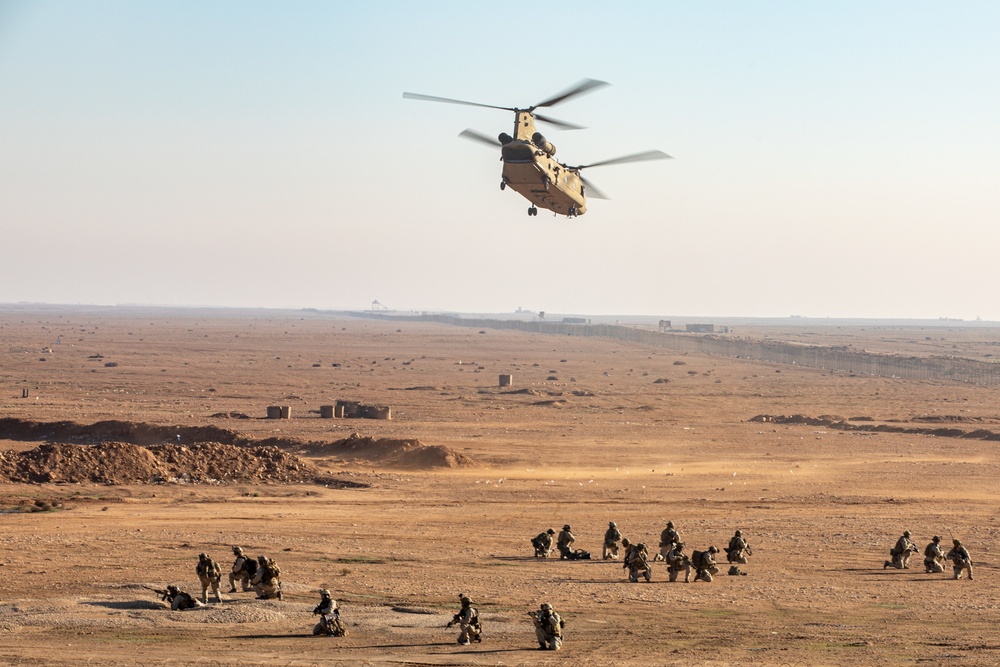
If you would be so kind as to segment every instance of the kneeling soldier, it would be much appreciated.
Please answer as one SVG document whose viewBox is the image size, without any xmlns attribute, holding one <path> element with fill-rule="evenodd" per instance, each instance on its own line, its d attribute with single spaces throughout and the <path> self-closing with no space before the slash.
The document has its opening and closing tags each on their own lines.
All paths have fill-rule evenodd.
<svg viewBox="0 0 1000 667">
<path fill-rule="evenodd" d="M 461 631 L 457 639 L 457 643 L 461 645 L 469 645 L 472 640 L 482 642 L 482 630 L 478 615 L 478 610 L 471 606 L 471 599 L 460 593 L 461 610 L 455 614 L 446 627 L 451 627 L 457 623 Z"/>
<path fill-rule="evenodd" d="M 534 621 L 539 648 L 545 650 L 559 650 L 563 642 L 562 629 L 566 626 L 564 622 L 548 603 L 542 603 L 539 612 L 528 612 Z"/>
<path fill-rule="evenodd" d="M 689 583 L 692 566 L 689 557 L 683 552 L 685 545 L 682 541 L 674 544 L 672 549 L 668 553 L 666 557 L 668 563 L 669 581 L 675 582 L 680 571 L 685 571 L 685 583 Z"/>
<path fill-rule="evenodd" d="M 313 636 L 323 634 L 329 636 L 341 637 L 347 634 L 346 630 L 340 619 L 339 609 L 336 601 L 332 599 L 330 592 L 326 589 L 320 590 L 321 600 L 312 613 L 321 615 L 320 620 L 313 629 Z"/>
<path fill-rule="evenodd" d="M 696 571 L 695 581 L 700 580 L 708 582 L 713 582 L 713 575 L 719 574 L 715 556 L 718 550 L 715 546 L 710 546 L 708 550 L 703 552 L 695 551 L 692 554 L 692 564 Z"/>
<path fill-rule="evenodd" d="M 935 535 L 925 548 L 924 553 L 924 564 L 926 573 L 943 573 L 945 557 L 940 545 L 941 538 Z"/>
<path fill-rule="evenodd" d="M 958 539 L 953 539 L 953 547 L 945 557 L 953 562 L 954 570 L 954 580 L 961 578 L 963 570 L 968 570 L 968 580 L 973 580 L 973 574 L 971 558 L 967 550 Z"/>
</svg>

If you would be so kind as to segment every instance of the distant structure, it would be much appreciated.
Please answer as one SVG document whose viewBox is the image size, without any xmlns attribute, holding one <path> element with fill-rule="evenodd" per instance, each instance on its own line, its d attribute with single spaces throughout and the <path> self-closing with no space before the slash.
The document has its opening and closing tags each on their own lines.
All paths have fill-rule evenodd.
<svg viewBox="0 0 1000 667">
<path fill-rule="evenodd" d="M 660 333 L 666 333 L 672 329 L 671 320 L 666 320 L 660 319 L 658 327 Z"/>
<path fill-rule="evenodd" d="M 388 307 L 380 303 L 377 299 L 373 301 L 371 311 L 386 311 L 390 310 Z"/>
<path fill-rule="evenodd" d="M 716 328 L 715 324 L 708 324 L 690 323 L 685 325 L 686 332 L 693 333 L 721 333 L 726 334 L 730 331 L 728 326 L 723 326 Z"/>
<path fill-rule="evenodd" d="M 334 416 L 346 418 L 361 418 L 385 420 L 392 420 L 390 406 L 365 405 L 357 401 L 341 400 L 337 400 L 334 410 Z"/>
<path fill-rule="evenodd" d="M 512 378 L 512 374 L 499 374 L 499 387 L 507 387 L 512 386 L 513 379 Z"/>
<path fill-rule="evenodd" d="M 585 318 L 573 317 L 564 317 L 561 323 L 568 324 L 589 324 L 591 321 Z"/>
</svg>

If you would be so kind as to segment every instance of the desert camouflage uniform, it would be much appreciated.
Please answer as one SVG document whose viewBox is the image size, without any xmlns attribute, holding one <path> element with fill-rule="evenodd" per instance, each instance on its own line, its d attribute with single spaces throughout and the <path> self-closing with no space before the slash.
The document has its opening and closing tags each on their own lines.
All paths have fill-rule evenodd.
<svg viewBox="0 0 1000 667">
<path fill-rule="evenodd" d="M 610 559 L 617 560 L 619 553 L 619 543 L 622 539 L 622 534 L 617 528 L 615 522 L 609 522 L 609 526 L 605 534 L 602 552 L 602 558 L 606 560 Z"/>
<path fill-rule="evenodd" d="M 940 573 L 944 572 L 944 562 L 945 560 L 944 553 L 939 544 L 940 540 L 940 536 L 934 536 L 931 542 L 925 547 L 924 554 L 924 564 L 926 573 Z"/>
<path fill-rule="evenodd" d="M 201 601 L 207 604 L 207 591 L 211 587 L 216 602 L 221 602 L 221 598 L 219 590 L 221 579 L 221 569 L 217 562 L 212 559 L 207 554 L 203 553 L 199 555 L 199 562 L 196 568 L 196 572 L 201 583 L 202 589 Z"/>
<path fill-rule="evenodd" d="M 346 630 L 341 622 L 337 602 L 333 600 L 329 591 L 324 589 L 320 591 L 321 595 L 321 601 L 313 611 L 313 614 L 319 614 L 321 617 L 321 621 L 314 626 L 313 635 L 343 636 L 347 634 Z"/>
<path fill-rule="evenodd" d="M 163 598 L 164 601 L 169 602 L 173 611 L 179 611 L 203 607 L 204 604 L 189 594 L 179 590 L 174 584 L 167 587 L 167 593 Z"/>
<path fill-rule="evenodd" d="M 911 555 L 918 552 L 916 545 L 910 540 L 910 535 L 909 531 L 904 531 L 903 535 L 898 540 L 894 547 L 890 551 L 891 561 L 884 561 L 883 569 L 891 566 L 897 569 L 908 569 L 908 561 Z"/>
<path fill-rule="evenodd" d="M 731 539 L 727 551 L 726 549 L 728 562 L 732 563 L 747 564 L 748 544 L 742 537 L 741 531 L 737 530 Z"/>
<path fill-rule="evenodd" d="M 562 630 L 565 624 L 548 603 L 542 603 L 540 611 L 532 613 L 536 631 L 536 635 L 539 645 L 539 649 L 552 650 L 559 650 L 563 642 Z"/>
<path fill-rule="evenodd" d="M 633 583 L 638 582 L 639 573 L 642 573 L 647 582 L 651 581 L 651 568 L 648 561 L 648 551 L 644 544 L 640 543 L 633 546 L 635 547 L 630 546 L 626 553 L 626 557 L 623 566 L 629 570 L 629 581 Z"/>
<path fill-rule="evenodd" d="M 668 521 L 665 528 L 661 533 L 659 547 L 659 553 L 653 560 L 666 560 L 670 551 L 674 545 L 681 541 L 678 533 L 675 529 L 672 521 Z"/>
<path fill-rule="evenodd" d="M 675 582 L 680 571 L 685 571 L 685 583 L 690 582 L 690 573 L 692 568 L 690 560 L 683 552 L 684 546 L 684 542 L 677 542 L 667 554 L 666 559 L 668 563 L 669 581 Z"/>
<path fill-rule="evenodd" d="M 233 546 L 233 553 L 236 557 L 229 573 L 230 593 L 237 592 L 236 583 L 238 579 L 241 583 L 242 592 L 249 592 L 251 589 L 250 584 L 251 576 L 249 572 L 250 559 L 244 555 L 242 547 L 237 546 Z"/>
<path fill-rule="evenodd" d="M 962 575 L 962 570 L 968 570 L 968 580 L 973 580 L 973 572 L 971 558 L 967 550 L 958 539 L 953 539 L 953 547 L 945 557 L 953 562 L 954 572 L 954 579 L 960 579 Z"/>
<path fill-rule="evenodd" d="M 534 556 L 537 557 L 547 558 L 553 551 L 553 536 L 556 532 L 550 528 L 545 532 L 541 533 L 530 541 L 534 549 Z"/>
<path fill-rule="evenodd" d="M 696 571 L 695 581 L 700 580 L 707 582 L 713 582 L 713 576 L 718 574 L 718 569 L 714 554 L 718 553 L 718 549 L 711 545 L 708 550 L 701 552 L 693 552 L 692 557 L 692 564 Z"/>
<path fill-rule="evenodd" d="M 275 575 L 275 565 L 272 559 L 261 556 L 258 559 L 258 566 L 257 571 L 251 583 L 259 599 L 282 599 L 280 577 Z"/>
<path fill-rule="evenodd" d="M 462 607 L 460 611 L 456 614 L 448 625 L 450 627 L 457 623 L 461 631 L 457 639 L 457 643 L 461 645 L 469 645 L 471 641 L 482 642 L 482 630 L 478 615 L 478 610 L 471 606 L 471 599 L 463 595 L 459 595 Z"/>
<path fill-rule="evenodd" d="M 571 527 L 567 524 L 559 534 L 557 541 L 557 545 L 560 555 L 560 559 L 566 559 L 570 558 L 572 551 L 572 545 L 575 541 L 575 537 L 571 534 Z"/>
</svg>

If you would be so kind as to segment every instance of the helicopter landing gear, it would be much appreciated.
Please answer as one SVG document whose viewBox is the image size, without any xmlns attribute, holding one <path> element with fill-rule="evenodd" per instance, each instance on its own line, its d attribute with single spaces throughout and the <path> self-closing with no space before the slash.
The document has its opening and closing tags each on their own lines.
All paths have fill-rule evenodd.
<svg viewBox="0 0 1000 667">
<path fill-rule="evenodd" d="M 505 181 L 501 181 L 500 186 L 500 190 L 502 191 L 506 189 L 506 183 Z"/>
<path fill-rule="evenodd" d="M 577 214 L 577 210 L 575 206 L 571 206 L 568 210 L 567 214 L 567 218 L 571 218 L 576 217 Z"/>
<path fill-rule="evenodd" d="M 533 206 L 528 208 L 528 215 L 531 216 L 537 216 L 538 211 L 536 207 Z"/>
</svg>

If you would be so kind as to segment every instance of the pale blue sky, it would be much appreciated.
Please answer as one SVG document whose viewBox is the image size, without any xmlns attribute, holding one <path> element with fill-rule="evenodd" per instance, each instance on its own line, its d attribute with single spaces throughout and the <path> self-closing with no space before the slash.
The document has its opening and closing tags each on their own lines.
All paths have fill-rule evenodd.
<svg viewBox="0 0 1000 667">
<path fill-rule="evenodd" d="M 1000 300 L 994 296 L 1000 212 L 1000 2 L 586 2 L 516 6 L 508 2 L 60 2 L 0 0 L 0 302 L 183 304 L 274 307 L 365 308 L 375 299 L 393 308 L 485 312 L 525 309 L 594 314 L 958 318 L 1000 320 Z M 600 168 L 586 173 L 612 200 L 590 202 L 588 214 L 575 220 L 525 215 L 528 203 L 510 190 L 501 193 L 498 154 L 456 136 L 467 127 L 491 135 L 510 130 L 509 112 L 402 99 L 404 90 L 505 106 L 530 106 L 588 76 L 613 85 L 555 108 L 550 115 L 589 126 L 573 133 L 540 127 L 571 165 L 649 149 L 662 149 L 677 159 Z"/>
</svg>

